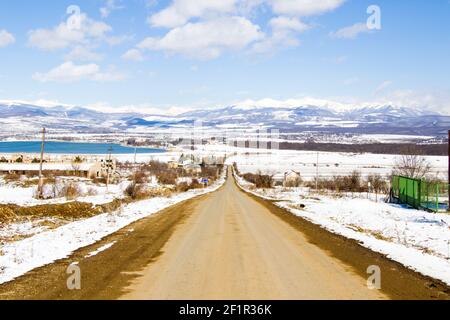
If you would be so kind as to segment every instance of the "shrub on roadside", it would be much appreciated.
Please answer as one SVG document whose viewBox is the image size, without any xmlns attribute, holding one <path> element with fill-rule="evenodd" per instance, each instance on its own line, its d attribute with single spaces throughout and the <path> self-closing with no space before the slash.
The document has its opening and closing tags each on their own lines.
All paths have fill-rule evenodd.
<svg viewBox="0 0 450 320">
<path fill-rule="evenodd" d="M 190 185 L 186 182 L 182 182 L 176 185 L 176 191 L 180 193 L 186 192 L 190 190 Z"/>
<path fill-rule="evenodd" d="M 150 161 L 149 165 L 147 167 L 148 171 L 153 175 L 157 176 L 170 170 L 167 163 L 165 163 L 157 161 Z"/>
<path fill-rule="evenodd" d="M 20 181 L 21 177 L 21 175 L 13 173 L 12 174 L 8 174 L 4 175 L 4 180 L 8 182 L 15 182 Z"/>
<path fill-rule="evenodd" d="M 174 172 L 168 171 L 170 172 L 161 172 L 155 176 L 157 177 L 159 183 L 165 185 L 176 185 L 176 181 L 178 177 L 176 173 Z"/>
<path fill-rule="evenodd" d="M 138 184 L 140 184 L 145 183 L 147 179 L 147 175 L 146 171 L 142 168 L 141 169 L 134 173 L 132 177 L 132 181 Z"/>
<path fill-rule="evenodd" d="M 138 184 L 134 181 L 127 186 L 127 187 L 124 192 L 126 196 L 127 196 L 134 200 L 138 198 L 141 195 L 142 191 L 142 185 Z"/>
<path fill-rule="evenodd" d="M 212 181 L 215 181 L 218 177 L 219 173 L 219 169 L 214 167 L 202 167 L 202 170 L 201 175 L 203 178 L 207 178 Z"/>
<path fill-rule="evenodd" d="M 296 188 L 300 187 L 302 183 L 302 180 L 299 176 L 298 178 L 292 179 L 289 180 L 285 182 L 284 187 L 289 188 Z"/>
<path fill-rule="evenodd" d="M 264 188 L 268 189 L 273 187 L 273 176 L 268 175 L 264 175 L 259 172 L 257 174 L 247 173 L 243 175 L 243 178 L 247 181 L 254 184 L 256 188 Z"/>
<path fill-rule="evenodd" d="M 193 179 L 191 183 L 189 183 L 185 181 L 181 182 L 176 185 L 176 191 L 182 193 L 182 192 L 186 192 L 193 189 L 200 189 L 204 187 L 197 179 Z"/>
<path fill-rule="evenodd" d="M 347 192 L 360 193 L 369 191 L 368 186 L 369 181 L 371 186 L 371 191 L 378 193 L 388 193 L 388 181 L 378 174 L 368 176 L 367 179 L 363 179 L 360 173 L 355 170 L 352 174 L 345 176 L 337 176 L 327 179 L 319 179 L 317 185 L 320 190 L 331 190 L 337 192 Z M 316 188 L 316 180 L 307 183 L 307 187 L 314 189 Z"/>
</svg>

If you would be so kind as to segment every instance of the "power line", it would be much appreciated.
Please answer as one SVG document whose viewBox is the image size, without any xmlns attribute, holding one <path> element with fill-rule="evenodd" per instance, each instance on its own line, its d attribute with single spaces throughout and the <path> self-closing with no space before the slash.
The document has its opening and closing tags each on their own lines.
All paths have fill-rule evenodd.
<svg viewBox="0 0 450 320">
<path fill-rule="evenodd" d="M 38 193 L 38 196 L 41 200 L 43 197 L 43 176 L 42 174 L 44 157 L 45 145 L 45 138 L 46 130 L 47 129 L 43 128 L 42 133 L 41 156 L 40 154 L 39 178 Z"/>
</svg>

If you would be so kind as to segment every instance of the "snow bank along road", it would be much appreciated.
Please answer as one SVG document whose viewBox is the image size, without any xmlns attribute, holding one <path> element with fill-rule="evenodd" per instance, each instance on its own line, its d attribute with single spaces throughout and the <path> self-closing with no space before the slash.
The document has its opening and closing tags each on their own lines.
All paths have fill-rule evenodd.
<svg viewBox="0 0 450 320">
<path fill-rule="evenodd" d="M 354 241 L 332 234 L 275 206 L 271 202 L 250 196 L 239 189 L 230 174 L 227 183 L 216 192 L 179 204 L 133 224 L 92 246 L 77 251 L 72 257 L 33 271 L 18 279 L 0 286 L 0 299 L 220 299 L 445 299 L 449 299 L 450 292 L 448 287 L 437 281 L 419 275 L 359 245 Z M 71 263 L 77 263 L 81 271 L 81 290 L 68 290 L 66 284 L 68 276 L 66 270 Z M 367 268 L 373 264 L 381 268 L 381 290 L 370 290 L 367 286 Z M 96 255 L 88 254 L 96 250 Z"/>
</svg>

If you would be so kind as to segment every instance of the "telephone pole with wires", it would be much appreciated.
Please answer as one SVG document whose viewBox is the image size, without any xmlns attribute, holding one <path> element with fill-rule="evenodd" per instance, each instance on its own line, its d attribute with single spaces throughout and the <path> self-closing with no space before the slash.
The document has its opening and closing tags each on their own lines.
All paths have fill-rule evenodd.
<svg viewBox="0 0 450 320">
<path fill-rule="evenodd" d="M 43 168 L 44 157 L 45 147 L 45 141 L 46 129 L 44 128 L 43 127 L 42 134 L 41 150 L 40 157 L 39 175 L 38 190 L 38 198 L 41 199 L 43 198 L 43 172 L 42 174 Z"/>
<path fill-rule="evenodd" d="M 112 165 L 112 155 L 113 149 L 111 145 L 108 149 L 108 157 L 106 161 L 107 176 L 106 181 L 106 191 L 107 193 L 109 188 L 110 174 L 110 169 Z"/>
<path fill-rule="evenodd" d="M 318 191 L 319 187 L 318 189 L 319 179 L 319 152 L 317 152 L 316 167 L 316 191 Z"/>
</svg>

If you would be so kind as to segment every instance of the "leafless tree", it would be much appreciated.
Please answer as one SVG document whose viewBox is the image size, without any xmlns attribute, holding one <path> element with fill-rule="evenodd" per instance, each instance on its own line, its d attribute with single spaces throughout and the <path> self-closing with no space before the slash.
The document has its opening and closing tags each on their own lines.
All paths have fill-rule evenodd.
<svg viewBox="0 0 450 320">
<path fill-rule="evenodd" d="M 397 158 L 394 168 L 393 174 L 407 177 L 417 179 L 421 179 L 425 177 L 430 173 L 431 169 L 431 165 L 425 157 L 420 154 L 420 151 L 416 148 L 407 148 L 399 158 Z"/>
<path fill-rule="evenodd" d="M 81 164 L 78 162 L 73 161 L 71 165 L 72 167 L 72 171 L 74 172 L 75 176 L 81 176 Z"/>
</svg>

